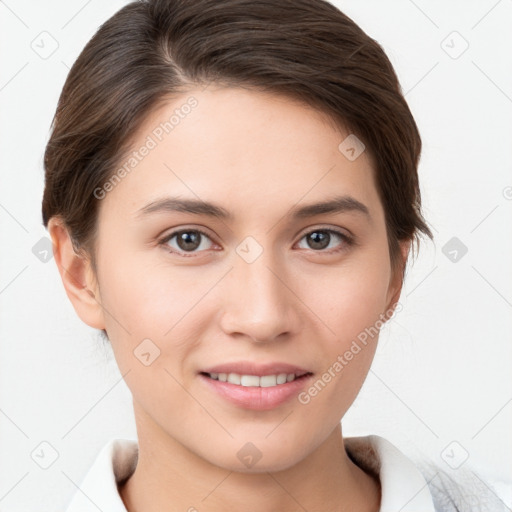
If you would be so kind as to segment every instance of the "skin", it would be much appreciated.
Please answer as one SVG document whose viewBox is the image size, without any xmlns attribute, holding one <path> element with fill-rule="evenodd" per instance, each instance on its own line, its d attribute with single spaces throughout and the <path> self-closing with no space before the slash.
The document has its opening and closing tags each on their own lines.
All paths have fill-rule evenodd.
<svg viewBox="0 0 512 512">
<path fill-rule="evenodd" d="M 294 398 L 272 410 L 256 411 L 235 406 L 209 389 L 198 376 L 200 370 L 212 365 L 242 360 L 287 362 L 310 370 L 316 380 L 345 352 L 364 329 L 371 326 L 398 301 L 402 284 L 401 273 L 391 269 L 383 207 L 378 196 L 371 159 L 366 151 L 351 162 L 337 148 L 348 134 L 321 113 L 285 97 L 245 89 L 212 87 L 194 91 L 169 101 L 149 116 L 134 139 L 133 148 L 140 148 L 149 134 L 192 94 L 199 104 L 101 201 L 96 245 L 97 275 L 93 272 L 89 259 L 74 253 L 65 225 L 56 217 L 49 224 L 56 259 L 67 294 L 81 319 L 94 328 L 107 330 L 120 371 L 132 393 L 139 444 L 138 468 L 119 492 L 129 512 L 241 510 L 249 512 L 286 511 L 379 511 L 380 482 L 353 463 L 347 455 L 340 421 L 356 397 L 372 363 L 378 336 L 373 339 L 306 406 Z M 217 203 L 234 216 L 229 220 L 183 212 L 158 212 L 138 217 L 140 208 L 168 195 Z M 358 211 L 323 214 L 308 218 L 291 219 L 291 208 L 327 200 L 336 195 L 349 195 L 367 206 L 369 217 Z M 192 253 L 181 249 L 176 238 L 159 245 L 164 236 L 184 228 L 205 230 L 208 235 Z M 328 247 L 319 250 L 306 234 L 323 229 L 336 229 L 354 238 L 353 246 L 332 233 Z M 138 345 L 148 337 L 160 349 L 160 355 L 148 367 L 133 355 Z M 264 252 L 249 264 L 235 250 L 250 235 Z M 249 469 L 236 456 L 247 442 L 253 442 L 263 457 Z M 410 244 L 402 244 L 402 261 L 406 260 Z"/>
</svg>

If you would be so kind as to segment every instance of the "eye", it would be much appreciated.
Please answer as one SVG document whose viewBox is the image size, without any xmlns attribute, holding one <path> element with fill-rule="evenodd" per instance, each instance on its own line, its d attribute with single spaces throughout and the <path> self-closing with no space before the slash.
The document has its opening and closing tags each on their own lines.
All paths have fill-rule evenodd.
<svg viewBox="0 0 512 512">
<path fill-rule="evenodd" d="M 180 253 L 189 253 L 200 252 L 200 250 L 205 250 L 210 248 L 213 243 L 206 233 L 197 229 L 184 229 L 170 233 L 158 243 L 172 250 L 169 252 Z M 204 242 L 208 240 L 210 244 Z"/>
<path fill-rule="evenodd" d="M 305 240 L 309 247 L 304 247 L 312 249 L 316 251 L 322 251 L 325 249 L 332 249 L 333 245 L 338 247 L 331 251 L 324 251 L 327 252 L 337 252 L 345 249 L 349 246 L 353 244 L 352 238 L 345 234 L 339 231 L 331 229 L 316 229 L 311 231 L 302 237 L 301 240 Z M 338 240 L 338 244 L 332 244 L 333 240 Z"/>
<path fill-rule="evenodd" d="M 206 232 L 198 229 L 182 229 L 173 232 L 164 237 L 159 243 L 171 252 L 182 255 L 197 253 L 206 250 L 211 249 L 214 244 Z M 332 229 L 316 229 L 304 235 L 301 240 L 305 240 L 309 247 L 302 247 L 300 248 L 312 249 L 317 252 L 322 252 L 333 253 L 344 250 L 354 243 L 351 237 L 340 231 Z M 325 251 L 325 249 L 332 249 L 334 245 L 335 249 Z"/>
</svg>

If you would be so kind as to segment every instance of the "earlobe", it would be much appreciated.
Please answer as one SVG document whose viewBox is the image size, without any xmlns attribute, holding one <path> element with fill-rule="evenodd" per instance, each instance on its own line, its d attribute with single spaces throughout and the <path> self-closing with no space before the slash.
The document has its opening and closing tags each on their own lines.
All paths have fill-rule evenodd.
<svg viewBox="0 0 512 512">
<path fill-rule="evenodd" d="M 99 329 L 105 329 L 104 317 L 99 295 L 99 291 L 94 273 L 91 267 L 90 259 L 77 253 L 74 247 L 68 231 L 62 219 L 53 216 L 48 223 L 48 230 L 52 240 L 54 257 L 67 295 L 80 319 L 89 326 Z"/>
</svg>

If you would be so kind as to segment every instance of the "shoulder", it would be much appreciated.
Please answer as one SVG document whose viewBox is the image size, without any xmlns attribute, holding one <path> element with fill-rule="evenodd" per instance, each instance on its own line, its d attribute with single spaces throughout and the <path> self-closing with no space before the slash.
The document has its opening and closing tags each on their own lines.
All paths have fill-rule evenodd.
<svg viewBox="0 0 512 512">
<path fill-rule="evenodd" d="M 431 512 L 503 512 L 510 511 L 484 480 L 470 470 L 458 470 L 450 474 L 429 460 L 414 461 L 409 458 L 387 439 L 376 435 L 345 438 L 345 447 L 350 458 L 363 469 L 377 475 L 381 483 L 382 500 L 380 512 L 387 512 L 393 509 L 402 511 Z"/>
<path fill-rule="evenodd" d="M 125 439 L 112 439 L 101 449 L 94 462 L 83 479 L 67 508 L 65 512 L 95 512 L 99 510 L 111 512 L 127 512 L 118 490 L 118 486 L 128 479 L 135 469 L 138 458 L 138 445 L 135 440 Z"/>
<path fill-rule="evenodd" d="M 367 472 L 375 475 L 379 480 L 381 488 L 381 503 L 380 512 L 395 512 L 399 510 L 403 512 L 437 512 L 434 506 L 433 499 L 426 480 L 424 476 L 409 458 L 404 455 L 400 450 L 389 441 L 382 437 L 375 435 L 356 437 L 345 437 L 344 442 L 347 453 L 354 463 Z"/>
<path fill-rule="evenodd" d="M 510 510 L 501 499 L 489 483 L 485 481 L 483 475 L 479 475 L 470 469 L 462 468 L 455 470 L 446 470 L 431 461 L 425 460 L 417 463 L 418 467 L 427 480 L 437 512 L 510 512 Z"/>
</svg>

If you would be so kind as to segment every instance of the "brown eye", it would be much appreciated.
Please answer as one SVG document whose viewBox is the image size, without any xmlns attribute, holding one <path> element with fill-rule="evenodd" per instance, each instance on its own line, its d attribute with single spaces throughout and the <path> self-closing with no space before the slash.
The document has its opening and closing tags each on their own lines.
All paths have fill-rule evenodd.
<svg viewBox="0 0 512 512">
<path fill-rule="evenodd" d="M 324 249 L 328 246 L 330 242 L 331 236 L 328 232 L 324 231 L 316 231 L 307 235 L 306 239 L 307 238 L 309 246 L 314 249 Z"/>
<path fill-rule="evenodd" d="M 188 229 L 184 230 L 173 232 L 162 240 L 161 244 L 170 248 L 172 253 L 173 252 L 181 253 L 179 252 L 201 252 L 196 249 L 206 250 L 206 249 L 210 248 L 205 240 L 211 241 L 204 231 Z"/>
<path fill-rule="evenodd" d="M 346 235 L 338 231 L 327 229 L 317 229 L 306 234 L 301 240 L 306 240 L 307 246 L 309 247 L 301 247 L 312 249 L 316 251 L 322 251 L 326 249 L 333 249 L 334 245 L 334 251 L 341 250 L 351 243 L 351 239 Z M 336 239 L 339 242 L 336 244 Z"/>
</svg>

